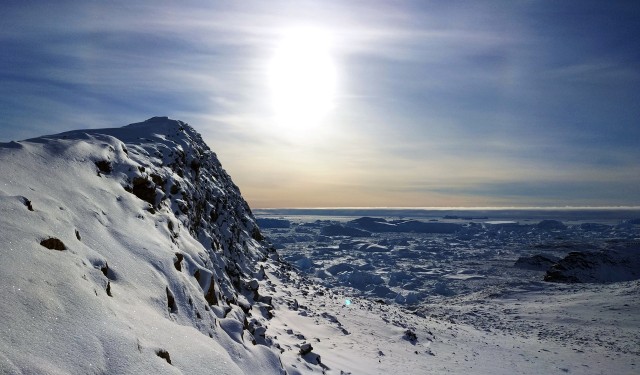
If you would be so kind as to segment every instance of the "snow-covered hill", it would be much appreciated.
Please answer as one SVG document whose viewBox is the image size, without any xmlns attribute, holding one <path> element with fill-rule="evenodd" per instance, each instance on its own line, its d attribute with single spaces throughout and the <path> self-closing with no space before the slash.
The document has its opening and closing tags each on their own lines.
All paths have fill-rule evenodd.
<svg viewBox="0 0 640 375">
<path fill-rule="evenodd" d="M 254 345 L 252 333 L 266 319 L 249 315 L 251 307 L 268 310 L 270 298 L 262 295 L 253 276 L 260 276 L 258 263 L 270 255 L 260 243 L 262 237 L 248 206 L 214 154 L 192 127 L 179 121 L 158 117 L 120 128 L 70 132 L 0 145 L 0 286 L 0 374 L 185 373 L 276 373 L 285 372 L 275 351 L 263 345 Z"/>
<path fill-rule="evenodd" d="M 265 218 L 262 233 L 240 192 L 198 133 L 185 123 L 160 116 L 121 128 L 77 131 L 0 145 L 0 374 L 443 374 L 564 374 L 637 374 L 640 280 L 600 285 L 543 283 L 538 258 L 523 258 L 524 269 L 513 267 L 515 252 L 503 249 L 521 247 L 524 237 L 557 241 L 559 224 L 550 222 L 534 229 L 506 221 L 487 225 L 370 218 L 346 222 L 302 222 Z M 614 229 L 585 224 L 573 232 L 587 242 L 590 231 Z M 615 231 L 635 240 L 637 223 Z M 291 264 L 284 262 L 262 235 L 269 235 Z M 534 250 L 556 256 L 556 241 Z M 416 304 L 423 296 L 434 300 L 417 308 Z"/>
</svg>

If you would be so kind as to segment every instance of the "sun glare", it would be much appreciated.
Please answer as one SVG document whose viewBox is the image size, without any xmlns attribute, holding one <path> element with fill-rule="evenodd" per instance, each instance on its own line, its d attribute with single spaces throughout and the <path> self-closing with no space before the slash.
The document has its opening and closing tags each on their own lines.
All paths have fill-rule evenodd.
<svg viewBox="0 0 640 375">
<path fill-rule="evenodd" d="M 277 125 L 288 134 L 299 134 L 319 124 L 328 112 L 332 109 L 336 91 L 336 69 L 330 51 L 330 39 L 328 34 L 316 29 L 293 29 L 284 34 L 270 62 L 268 70 L 272 104 Z"/>
</svg>

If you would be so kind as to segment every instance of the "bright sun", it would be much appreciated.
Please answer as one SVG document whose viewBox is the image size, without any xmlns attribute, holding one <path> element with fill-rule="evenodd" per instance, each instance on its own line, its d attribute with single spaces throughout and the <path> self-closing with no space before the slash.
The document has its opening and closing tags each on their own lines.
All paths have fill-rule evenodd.
<svg viewBox="0 0 640 375">
<path fill-rule="evenodd" d="M 336 91 L 336 69 L 330 51 L 330 39 L 328 34 L 316 29 L 294 29 L 287 32 L 278 45 L 274 55 L 270 62 L 268 70 L 272 104 L 278 126 L 290 134 L 300 133 L 314 126 L 318 125 L 325 115 L 332 109 Z"/>
</svg>

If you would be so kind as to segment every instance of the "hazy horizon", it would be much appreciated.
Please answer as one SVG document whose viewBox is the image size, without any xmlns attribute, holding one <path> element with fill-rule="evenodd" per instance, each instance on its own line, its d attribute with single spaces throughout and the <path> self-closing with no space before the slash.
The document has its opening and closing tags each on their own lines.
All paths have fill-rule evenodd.
<svg viewBox="0 0 640 375">
<path fill-rule="evenodd" d="M 256 207 L 255 209 L 263 210 L 296 209 L 314 209 L 318 210 L 347 209 L 363 209 L 361 210 L 372 209 L 409 210 L 547 210 L 588 210 L 592 209 L 597 210 L 615 210 L 619 209 L 624 210 L 640 210 L 640 206 L 454 206 L 450 207 L 444 206 L 418 207 L 420 206 L 399 206 L 395 207 L 373 206 L 368 207 L 366 206 L 336 206 L 334 207 Z"/>
</svg>

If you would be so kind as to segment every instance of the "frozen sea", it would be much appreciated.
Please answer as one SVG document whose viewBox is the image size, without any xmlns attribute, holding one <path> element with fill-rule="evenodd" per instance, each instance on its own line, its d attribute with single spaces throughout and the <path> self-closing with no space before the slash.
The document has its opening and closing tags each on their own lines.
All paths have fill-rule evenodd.
<svg viewBox="0 0 640 375">
<path fill-rule="evenodd" d="M 358 295 L 367 295 L 410 305 L 436 298 L 457 296 L 485 290 L 493 286 L 521 282 L 534 283 L 543 281 L 551 265 L 573 252 L 595 252 L 634 247 L 640 242 L 640 209 L 613 209 L 340 209 L 277 209 L 256 211 L 261 226 L 267 237 L 286 259 L 300 270 L 328 286 L 342 288 Z M 616 279 L 601 281 L 625 281 Z"/>
<path fill-rule="evenodd" d="M 528 209 L 272 209 L 254 210 L 264 233 L 283 258 L 313 281 L 349 298 L 365 298 L 383 305 L 397 305 L 417 315 L 471 326 L 479 330 L 555 342 L 559 345 L 573 346 L 577 352 L 593 346 L 612 352 L 640 356 L 640 305 L 639 300 L 640 208 L 569 208 L 532 208 Z"/>
</svg>

